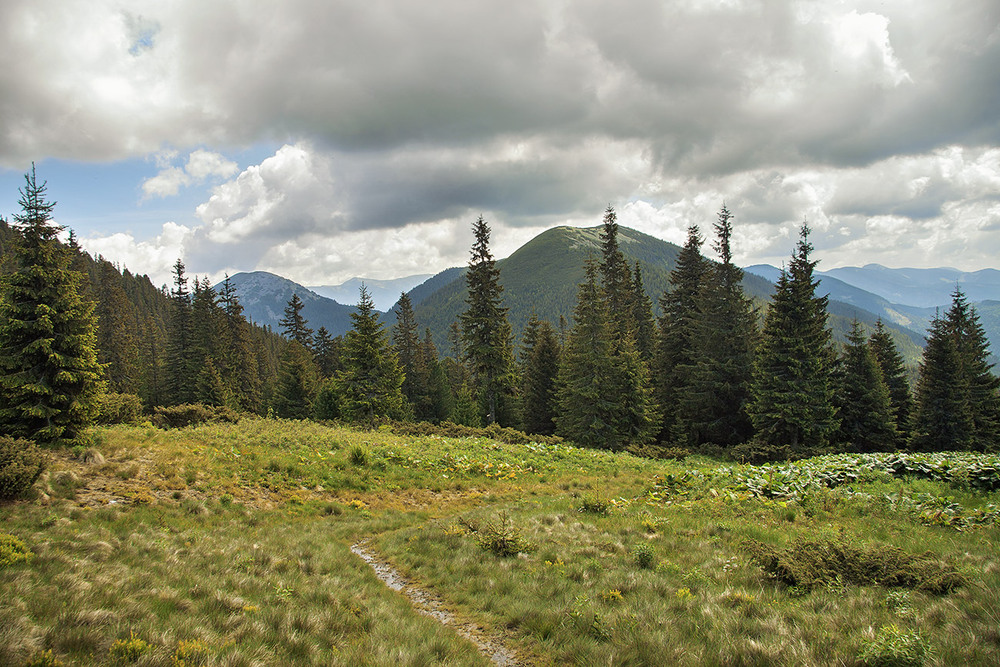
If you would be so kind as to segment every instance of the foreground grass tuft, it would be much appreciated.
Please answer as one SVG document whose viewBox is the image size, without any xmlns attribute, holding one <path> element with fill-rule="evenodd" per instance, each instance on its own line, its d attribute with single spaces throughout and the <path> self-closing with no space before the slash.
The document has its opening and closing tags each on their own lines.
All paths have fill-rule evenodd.
<svg viewBox="0 0 1000 667">
<path fill-rule="evenodd" d="M 789 586 L 807 588 L 840 583 L 866 586 L 877 585 L 920 590 L 938 594 L 948 593 L 965 584 L 965 577 L 930 553 L 915 555 L 893 546 L 875 545 L 861 549 L 838 537 L 816 540 L 799 539 L 787 548 L 780 549 L 755 540 L 748 540 L 743 544 L 754 562 L 770 575 Z"/>
</svg>

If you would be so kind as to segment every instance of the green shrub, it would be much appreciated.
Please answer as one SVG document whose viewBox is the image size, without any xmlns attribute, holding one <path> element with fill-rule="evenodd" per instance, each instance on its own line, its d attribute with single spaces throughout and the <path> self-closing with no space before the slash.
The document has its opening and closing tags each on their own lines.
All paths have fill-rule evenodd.
<svg viewBox="0 0 1000 667">
<path fill-rule="evenodd" d="M 349 453 L 349 460 L 353 465 L 361 467 L 367 465 L 368 459 L 368 454 L 366 450 L 363 446 L 356 444 L 351 447 Z"/>
<path fill-rule="evenodd" d="M 24 663 L 24 667 L 63 667 L 64 663 L 54 656 L 52 651 L 50 648 L 49 650 L 38 652 L 34 654 Z"/>
<path fill-rule="evenodd" d="M 905 632 L 893 624 L 881 628 L 872 640 L 866 642 L 858 656 L 859 663 L 871 667 L 919 667 L 932 655 L 929 644 L 918 631 Z"/>
<path fill-rule="evenodd" d="M 12 535 L 4 533 L 0 533 L 0 569 L 19 563 L 28 563 L 35 556 L 22 540 Z"/>
<path fill-rule="evenodd" d="M 514 524 L 507 512 L 501 512 L 496 520 L 488 522 L 486 526 L 478 529 L 475 534 L 477 542 L 481 548 L 498 556 L 504 557 L 515 556 L 519 553 L 532 551 L 534 546 L 521 535 L 520 531 Z"/>
<path fill-rule="evenodd" d="M 604 515 L 609 514 L 612 506 L 609 500 L 604 499 L 598 496 L 586 497 L 582 500 L 579 512 Z"/>
<path fill-rule="evenodd" d="M 943 563 L 931 553 L 913 555 L 891 545 L 879 545 L 863 548 L 847 543 L 841 538 L 810 541 L 801 539 L 783 550 L 754 540 L 746 540 L 743 545 L 751 555 L 751 559 L 767 573 L 789 586 L 798 586 L 806 589 L 837 583 L 918 589 L 933 593 L 947 593 L 963 585 L 966 580 L 960 573 Z"/>
<path fill-rule="evenodd" d="M 529 443 L 552 444 L 561 444 L 564 440 L 557 436 L 549 436 L 525 433 L 508 427 L 502 427 L 496 424 L 483 428 L 467 426 L 446 421 L 436 424 L 425 422 L 414 422 L 394 421 L 389 424 L 391 431 L 400 435 L 423 436 L 435 435 L 443 437 L 462 438 L 487 438 L 508 444 L 525 444 Z"/>
<path fill-rule="evenodd" d="M 142 418 L 142 402 L 140 397 L 133 394 L 108 392 L 101 396 L 98 400 L 96 422 L 100 424 L 137 424 Z"/>
<path fill-rule="evenodd" d="M 654 550 L 650 544 L 644 542 L 636 545 L 632 551 L 634 561 L 639 568 L 643 569 L 654 569 L 656 560 Z"/>
<path fill-rule="evenodd" d="M 115 641 L 109 649 L 109 656 L 113 664 L 124 664 L 137 662 L 142 656 L 152 648 L 150 644 L 137 636 L 131 631 L 129 639 L 120 639 Z"/>
<path fill-rule="evenodd" d="M 686 458 L 691 455 L 691 451 L 685 447 L 671 446 L 659 444 L 647 444 L 643 445 L 631 444 L 625 450 L 635 456 L 653 459 L 670 460 L 675 460 L 682 461 Z"/>
<path fill-rule="evenodd" d="M 47 455 L 30 440 L 0 436 L 0 500 L 9 500 L 17 498 L 25 494 L 37 480 L 47 465 Z"/>
<path fill-rule="evenodd" d="M 156 426 L 163 429 L 180 428 L 191 425 L 214 422 L 225 422 L 234 423 L 239 420 L 240 415 L 229 408 L 198 404 L 183 404 L 169 407 L 156 406 L 151 422 Z"/>
</svg>

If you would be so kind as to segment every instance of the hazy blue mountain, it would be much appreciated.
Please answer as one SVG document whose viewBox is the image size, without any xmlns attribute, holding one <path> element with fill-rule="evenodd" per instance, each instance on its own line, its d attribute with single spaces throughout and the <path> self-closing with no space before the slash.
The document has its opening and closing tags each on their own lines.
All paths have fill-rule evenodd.
<svg viewBox="0 0 1000 667">
<path fill-rule="evenodd" d="M 877 264 L 869 264 L 862 267 L 843 267 L 821 272 L 824 276 L 833 277 L 851 285 L 885 298 L 892 303 L 927 308 L 931 308 L 950 303 L 952 294 L 956 286 L 960 286 L 968 299 L 972 302 L 991 300 L 1000 300 L 1000 271 L 993 269 L 985 269 L 973 272 L 965 272 L 951 268 L 916 269 L 912 268 L 891 269 Z"/>
<path fill-rule="evenodd" d="M 355 311 L 354 306 L 343 305 L 331 299 L 324 297 L 297 283 L 277 275 L 261 271 L 247 273 L 239 273 L 230 277 L 230 281 L 235 290 L 248 318 L 262 326 L 269 326 L 275 331 L 280 333 L 281 329 L 279 321 L 283 316 L 283 311 L 293 294 L 298 294 L 304 305 L 302 313 L 314 331 L 324 325 L 333 336 L 342 335 L 351 328 L 350 313 Z"/>
<path fill-rule="evenodd" d="M 358 303 L 361 284 L 365 285 L 374 302 L 376 309 L 384 312 L 394 306 L 402 293 L 407 292 L 432 277 L 432 274 L 422 274 L 389 280 L 379 280 L 355 277 L 339 285 L 309 286 L 308 288 L 317 294 L 334 300 L 341 304 L 353 306 Z"/>
</svg>

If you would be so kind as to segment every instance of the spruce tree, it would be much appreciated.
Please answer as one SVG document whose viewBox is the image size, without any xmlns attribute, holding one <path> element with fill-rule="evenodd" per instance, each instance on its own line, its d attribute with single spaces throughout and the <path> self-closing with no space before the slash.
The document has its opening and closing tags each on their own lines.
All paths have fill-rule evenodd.
<svg viewBox="0 0 1000 667">
<path fill-rule="evenodd" d="M 438 358 L 437 350 L 434 344 L 430 329 L 426 327 L 422 347 L 422 355 L 427 366 L 428 390 L 426 413 L 420 417 L 436 423 L 448 419 L 454 408 L 455 400 L 447 374 L 444 366 Z"/>
<path fill-rule="evenodd" d="M 602 256 L 600 266 L 600 271 L 604 297 L 607 302 L 609 321 L 619 337 L 628 334 L 635 335 L 635 287 L 629 266 L 618 244 L 618 227 L 616 214 L 613 208 L 609 205 L 605 213 L 600 239 L 602 244 Z"/>
<path fill-rule="evenodd" d="M 587 262 L 585 282 L 580 285 L 574 315 L 574 325 L 568 336 L 561 358 L 558 377 L 556 433 L 583 446 L 620 450 L 630 444 L 643 444 L 648 441 L 655 424 L 655 415 L 646 366 L 642 363 L 631 334 L 617 341 L 609 320 L 607 303 L 597 282 L 597 268 L 592 260 Z"/>
<path fill-rule="evenodd" d="M 525 333 L 525 339 L 522 354 L 522 416 L 522 426 L 525 432 L 548 435 L 555 431 L 556 393 L 556 379 L 558 375 L 560 351 L 554 330 L 548 321 L 540 321 L 533 313 Z"/>
<path fill-rule="evenodd" d="M 916 391 L 916 405 L 911 442 L 912 449 L 923 451 L 969 450 L 973 445 L 975 426 L 969 404 L 968 377 L 961 371 L 962 363 L 957 340 L 946 321 L 936 316 L 932 322 L 923 355 Z"/>
<path fill-rule="evenodd" d="M 332 337 L 330 333 L 325 326 L 319 326 L 313 338 L 312 346 L 316 364 L 322 377 L 326 378 L 333 377 L 337 371 L 341 370 L 340 356 L 342 341 L 341 337 Z"/>
<path fill-rule="evenodd" d="M 716 237 L 713 247 L 721 261 L 708 270 L 697 295 L 693 329 L 690 383 L 681 399 L 694 443 L 707 443 L 728 448 L 745 442 L 753 436 L 753 428 L 746 410 L 753 373 L 753 359 L 758 337 L 758 311 L 742 289 L 743 271 L 733 263 L 731 249 L 732 215 L 724 205 L 714 226 Z"/>
<path fill-rule="evenodd" d="M 276 414 L 280 417 L 292 419 L 306 419 L 313 415 L 313 402 L 318 386 L 318 378 L 311 352 L 298 342 L 293 340 L 287 342 L 280 361 L 279 371 L 275 386 L 273 402 Z"/>
<path fill-rule="evenodd" d="M 308 350 L 312 343 L 313 330 L 307 326 L 307 321 L 302 314 L 304 304 L 295 292 L 283 312 L 283 318 L 279 320 L 283 335 L 290 340 L 296 341 L 304 348 Z"/>
<path fill-rule="evenodd" d="M 993 365 L 990 361 L 989 342 L 975 309 L 967 300 L 961 289 L 957 286 L 952 295 L 952 303 L 945 316 L 947 328 L 955 338 L 960 361 L 960 368 L 968 388 L 968 403 L 973 426 L 973 445 L 975 449 L 993 451 L 1000 449 L 1000 379 L 992 371 Z"/>
<path fill-rule="evenodd" d="M 196 385 L 198 373 L 194 351 L 194 338 L 192 304 L 184 264 L 179 257 L 173 267 L 174 285 L 169 294 L 171 303 L 167 328 L 167 342 L 164 367 L 166 395 L 165 402 L 170 405 L 190 403 L 196 401 Z"/>
<path fill-rule="evenodd" d="M 406 415 L 406 404 L 401 388 L 404 377 L 395 352 L 389 344 L 389 339 L 366 287 L 362 285 L 356 312 L 351 313 L 352 329 L 346 334 L 344 348 L 344 369 L 338 378 L 343 399 L 343 411 L 346 418 L 357 421 L 372 421 L 379 418 L 399 419 Z"/>
<path fill-rule="evenodd" d="M 18 237 L 14 253 L 16 270 L 0 279 L 0 428 L 5 434 L 46 443 L 76 440 L 95 415 L 97 397 L 105 390 L 97 355 L 94 304 L 81 298 L 80 291 L 83 275 L 69 268 L 71 256 L 56 238 L 61 228 L 53 223 L 52 212 L 56 202 L 46 202 L 46 183 L 38 185 L 33 164 L 19 199 L 22 212 L 14 216 Z"/>
<path fill-rule="evenodd" d="M 889 389 L 885 381 L 880 367 L 864 336 L 859 323 L 855 320 L 848 335 L 848 342 L 843 351 L 838 367 L 835 399 L 840 425 L 835 438 L 839 450 L 865 453 L 880 451 L 890 451 L 896 448 L 898 437 Z"/>
<path fill-rule="evenodd" d="M 636 261 L 633 275 L 632 316 L 636 345 L 641 357 L 646 364 L 652 364 L 655 354 L 657 339 L 657 335 L 651 300 L 645 291 L 640 264 Z"/>
<path fill-rule="evenodd" d="M 804 224 L 800 231 L 800 238 L 787 270 L 782 270 L 765 320 L 760 348 L 756 357 L 748 411 L 756 432 L 752 455 L 763 457 L 799 456 L 821 451 L 828 443 L 838 424 L 833 403 L 833 364 L 835 357 L 827 324 L 827 296 L 816 297 L 815 291 L 818 282 L 812 278 L 816 262 L 809 257 L 814 247 L 808 241 L 809 227 Z"/>
<path fill-rule="evenodd" d="M 428 370 L 423 354 L 423 349 L 418 334 L 418 327 L 412 307 L 412 302 L 407 294 L 402 293 L 397 303 L 396 312 L 397 321 L 392 332 L 393 345 L 404 377 L 402 391 L 413 410 L 414 415 L 419 421 L 428 418 L 429 386 Z"/>
<path fill-rule="evenodd" d="M 691 372 L 695 363 L 696 325 L 698 314 L 698 296 L 709 265 L 699 252 L 703 241 L 697 225 L 690 225 L 687 231 L 687 238 L 670 275 L 670 290 L 663 295 L 660 301 L 662 310 L 653 373 L 656 400 L 660 408 L 662 417 L 660 439 L 682 445 L 691 444 L 691 423 L 685 408 L 684 399 L 691 390 L 692 379 Z"/>
<path fill-rule="evenodd" d="M 263 383 L 260 372 L 260 365 L 250 326 L 243 315 L 243 308 L 227 274 L 218 298 L 223 314 L 224 326 L 223 347 L 225 383 L 230 389 L 238 407 L 249 412 L 260 412 L 263 404 Z"/>
<path fill-rule="evenodd" d="M 875 329 L 869 337 L 869 346 L 881 370 L 886 384 L 889 390 L 893 416 L 898 435 L 895 449 L 904 448 L 909 438 L 914 403 L 903 359 L 880 317 L 876 323 Z"/>
<path fill-rule="evenodd" d="M 513 418 L 511 413 L 515 379 L 511 329 L 507 316 L 507 308 L 502 305 L 502 287 L 499 281 L 499 271 L 489 249 L 490 229 L 481 215 L 473 226 L 475 240 L 472 248 L 469 269 L 466 275 L 468 309 L 461 314 L 462 334 L 465 358 L 469 364 L 476 392 L 483 404 L 486 424 L 509 425 Z"/>
<path fill-rule="evenodd" d="M 97 335 L 98 359 L 106 371 L 106 378 L 111 391 L 121 393 L 139 393 L 139 356 L 140 346 L 137 320 L 122 286 L 122 276 L 112 263 L 98 257 L 98 298 L 96 310 L 98 324 Z"/>
</svg>

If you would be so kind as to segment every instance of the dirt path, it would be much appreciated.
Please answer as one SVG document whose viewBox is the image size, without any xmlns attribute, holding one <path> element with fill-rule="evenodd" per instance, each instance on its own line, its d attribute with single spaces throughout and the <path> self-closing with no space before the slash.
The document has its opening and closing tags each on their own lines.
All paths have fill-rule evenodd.
<svg viewBox="0 0 1000 667">
<path fill-rule="evenodd" d="M 441 600 L 432 592 L 417 585 L 410 581 L 388 563 L 370 551 L 365 543 L 361 542 L 352 546 L 351 551 L 372 567 L 377 577 L 389 588 L 405 595 L 417 611 L 432 618 L 453 629 L 459 634 L 473 643 L 495 665 L 502 667 L 517 667 L 524 664 L 518 661 L 513 651 L 509 650 L 497 639 L 488 637 L 483 629 L 473 624 L 460 622 L 455 616 L 445 609 Z"/>
</svg>

